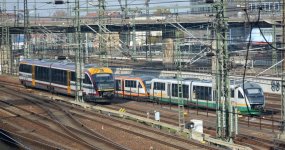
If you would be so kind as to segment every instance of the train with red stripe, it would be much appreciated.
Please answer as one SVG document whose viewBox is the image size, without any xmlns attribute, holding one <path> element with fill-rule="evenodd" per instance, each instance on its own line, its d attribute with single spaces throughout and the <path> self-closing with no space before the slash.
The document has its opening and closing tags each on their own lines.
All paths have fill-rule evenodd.
<svg viewBox="0 0 285 150">
<path fill-rule="evenodd" d="M 29 59 L 25 59 L 20 62 L 19 69 L 19 77 L 20 83 L 26 87 L 35 88 L 49 91 L 53 93 L 57 93 L 66 95 L 75 96 L 76 92 L 76 82 L 75 63 L 65 60 L 45 60 Z M 112 69 L 105 67 L 99 67 L 94 64 L 84 65 L 84 77 L 82 85 L 83 91 L 83 97 L 85 101 L 104 102 L 110 103 L 114 96 L 115 84 Z"/>
</svg>

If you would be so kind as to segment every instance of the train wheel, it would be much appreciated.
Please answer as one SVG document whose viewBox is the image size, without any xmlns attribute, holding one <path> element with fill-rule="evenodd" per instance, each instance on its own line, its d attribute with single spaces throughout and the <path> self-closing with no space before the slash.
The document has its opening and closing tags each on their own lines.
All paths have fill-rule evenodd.
<svg viewBox="0 0 285 150">
<path fill-rule="evenodd" d="M 26 89 L 27 87 L 26 82 L 25 81 L 20 81 L 23 83 L 21 83 Z"/>
<path fill-rule="evenodd" d="M 50 87 L 50 91 L 49 89 L 50 93 L 55 94 L 56 93 L 54 89 L 54 87 Z"/>
</svg>

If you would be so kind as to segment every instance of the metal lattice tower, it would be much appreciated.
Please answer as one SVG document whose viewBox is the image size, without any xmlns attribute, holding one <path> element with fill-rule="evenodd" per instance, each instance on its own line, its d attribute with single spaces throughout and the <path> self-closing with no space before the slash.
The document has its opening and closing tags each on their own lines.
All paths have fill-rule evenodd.
<svg viewBox="0 0 285 150">
<path fill-rule="evenodd" d="M 10 40 L 9 26 L 7 25 L 8 17 L 6 10 L 6 0 L 5 0 L 2 2 L 1 19 L 1 36 L 0 51 L 0 55 L 1 73 L 4 74 L 4 73 L 8 74 L 12 72 L 12 51 L 11 47 Z"/>
<path fill-rule="evenodd" d="M 28 5 L 27 0 L 24 0 L 24 27 L 25 41 L 24 54 L 25 58 L 30 58 L 30 53 L 29 42 L 29 38 L 30 38 L 28 29 L 29 27 L 29 16 Z"/>
<path fill-rule="evenodd" d="M 99 24 L 99 34 L 102 36 L 99 36 L 99 54 L 100 52 L 99 57 L 100 65 L 103 66 L 106 64 L 106 66 L 108 66 L 107 57 L 107 52 L 106 45 L 107 41 L 105 41 L 103 36 L 105 35 L 103 31 L 106 27 L 104 20 L 105 8 L 105 0 L 99 0 L 99 6 L 98 4 L 99 8 L 98 10 L 99 18 L 98 22 Z"/>
<path fill-rule="evenodd" d="M 178 103 L 179 126 L 182 131 L 185 127 L 184 109 L 183 92 L 183 83 L 181 71 L 182 66 L 181 62 L 182 56 L 181 58 L 180 42 L 179 40 L 176 40 L 175 44 L 176 54 L 176 58 L 177 72 L 178 88 L 178 99 L 177 103 Z M 178 37 L 177 39 L 179 38 L 179 32 L 176 32 L 176 37 Z"/>
<path fill-rule="evenodd" d="M 221 110 L 221 113 L 218 113 L 217 121 L 218 125 L 217 131 L 218 137 L 228 141 L 232 141 L 233 125 L 233 113 L 232 104 L 230 99 L 229 74 L 228 75 L 229 70 L 227 42 L 227 29 L 228 31 L 227 17 L 225 12 L 227 3 L 225 0 L 220 0 L 215 6 L 217 10 L 215 29 L 216 30 L 217 46 L 217 56 L 218 60 L 217 77 L 218 81 L 217 86 L 217 102 L 218 110 Z"/>
<path fill-rule="evenodd" d="M 282 85 L 281 89 L 282 91 L 281 96 L 282 100 L 281 105 L 281 117 L 282 123 L 281 132 L 279 138 L 284 141 L 285 141 L 285 128 L 284 130 L 285 126 L 285 62 L 283 59 L 282 70 L 282 82 L 281 86 Z M 285 0 L 283 0 L 282 3 L 283 4 L 282 7 L 283 10 L 282 17 L 283 15 L 282 20 L 282 25 L 283 23 L 282 30 L 282 56 L 284 60 L 285 56 L 285 49 L 284 51 L 285 43 L 285 17 L 284 19 L 285 15 Z"/>
<path fill-rule="evenodd" d="M 149 4 L 150 0 L 145 0 L 146 11 L 147 19 L 148 21 L 150 17 L 149 7 Z M 145 49 L 147 49 L 146 54 L 146 59 L 149 58 L 151 62 L 152 60 L 151 47 L 149 46 Z M 151 44 L 151 43 L 147 41 L 151 41 L 150 38 L 150 32 L 148 29 L 146 32 L 146 44 Z M 148 50 L 150 55 L 148 56 L 150 57 L 147 57 L 148 53 L 147 55 Z"/>
<path fill-rule="evenodd" d="M 83 90 L 82 90 L 84 75 L 84 66 L 83 59 L 84 55 L 83 54 L 83 50 L 81 46 L 81 38 L 80 33 L 81 35 L 80 17 L 80 13 L 79 9 L 80 5 L 79 4 L 79 0 L 75 0 L 75 19 L 76 27 L 75 25 L 76 37 L 76 47 L 75 54 L 76 72 L 76 95 L 75 100 L 79 102 L 83 102 Z"/>
<path fill-rule="evenodd" d="M 10 39 L 9 28 L 6 24 L 5 26 L 2 26 L 1 37 L 1 45 L 0 49 L 1 51 L 0 55 L 1 65 L 1 72 L 2 74 L 5 73 L 7 74 L 12 73 L 12 50 L 10 44 Z"/>
</svg>

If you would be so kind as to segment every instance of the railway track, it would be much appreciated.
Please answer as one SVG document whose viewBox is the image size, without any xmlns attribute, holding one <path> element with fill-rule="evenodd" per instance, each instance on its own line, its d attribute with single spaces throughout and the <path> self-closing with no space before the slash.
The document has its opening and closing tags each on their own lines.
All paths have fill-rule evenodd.
<svg viewBox="0 0 285 150">
<path fill-rule="evenodd" d="M 243 134 L 239 134 L 236 138 L 236 143 L 238 143 L 248 145 L 254 148 L 254 149 L 258 149 L 262 148 L 269 149 L 275 146 L 273 145 L 272 144 L 272 140 L 267 140 L 262 138 L 250 136 Z M 255 128 L 259 128 L 272 129 L 273 126 L 273 131 L 279 129 L 279 125 L 275 125 L 275 124 L 279 124 L 278 122 L 276 123 L 274 121 L 273 125 L 269 123 L 262 123 L 264 124 L 258 123 L 258 120 L 254 121 L 251 121 L 249 125 L 247 120 L 249 118 L 244 117 L 238 121 L 244 125 L 252 126 L 250 127 L 255 126 Z M 146 112 L 144 111 L 139 111 L 131 107 L 127 107 L 124 105 L 117 104 L 117 106 L 108 106 L 104 105 L 104 107 L 107 107 L 116 110 L 118 110 L 123 107 L 127 109 L 130 113 L 140 116 L 146 116 Z M 174 121 L 175 119 L 177 120 L 177 116 L 162 116 L 164 115 L 160 116 L 167 119 L 161 119 L 166 123 L 177 125 L 177 121 Z M 211 113 L 202 109 L 201 110 L 198 115 L 210 116 L 212 117 L 215 116 L 215 113 Z M 83 118 L 84 118 L 83 116 L 75 112 L 69 112 L 73 115 L 77 115 L 76 116 L 75 118 L 79 119 L 78 122 L 80 122 L 79 120 L 81 119 L 77 118 L 79 116 Z M 273 96 L 273 101 L 278 101 L 278 94 L 277 96 L 273 95 L 274 96 L 269 95 L 268 98 Z M 211 131 L 207 131 L 211 128 L 216 129 L 212 127 L 208 127 L 204 129 L 206 130 L 204 131 L 211 133 Z M 249 139 L 246 141 L 252 141 L 250 142 L 246 142 L 242 139 Z M 269 122 L 271 121 L 269 120 L 273 118 L 267 118 Z M 86 118 L 86 115 L 84 119 L 92 119 L 90 118 Z M 274 119 L 278 119 L 275 115 Z M 162 106 L 160 107 L 164 107 L 166 106 Z M 9 83 L 6 84 L 9 85 Z M 198 114 L 198 110 L 197 113 Z"/>
<path fill-rule="evenodd" d="M 263 116 L 244 116 L 239 118 L 239 123 L 248 126 L 255 126 L 261 129 L 265 128 L 266 129 L 280 130 L 280 121 L 276 118 L 270 118 L 273 116 L 266 117 L 266 118 Z M 200 116 L 214 117 L 216 116 L 216 112 L 213 110 L 208 110 L 199 108 L 195 108 L 195 106 L 191 107 L 187 107 L 187 113 L 190 113 L 191 110 L 191 114 L 202 115 Z M 117 110 L 124 107 L 129 111 L 131 111 L 131 113 L 135 113 L 136 115 L 145 116 L 146 112 L 137 110 L 131 107 L 126 106 L 118 104 L 110 106 L 103 106 L 108 108 Z M 160 116 L 165 119 L 162 120 L 165 121 L 167 123 L 174 124 L 169 121 L 169 117 L 172 117 L 172 119 L 179 117 L 177 116 L 162 116 L 164 115 Z M 172 109 L 171 106 L 174 107 L 170 104 L 171 105 L 163 104 L 157 104 L 164 108 L 167 108 Z M 121 99 L 121 103 L 127 102 L 126 101 L 126 100 Z"/>
<path fill-rule="evenodd" d="M 105 126 L 109 126 L 110 127 L 119 129 L 129 133 L 137 135 L 142 136 L 138 131 L 144 130 L 144 132 L 149 132 L 146 134 L 144 133 L 143 137 L 150 138 L 150 139 L 161 143 L 174 148 L 181 149 L 190 149 L 178 145 L 173 143 L 181 142 L 188 143 L 204 148 L 208 148 L 215 149 L 214 147 L 202 146 L 199 143 L 182 138 L 178 137 L 175 135 L 169 133 L 161 132 L 161 131 L 146 127 L 131 121 L 123 120 L 117 118 L 111 117 L 105 115 L 99 114 L 96 112 L 91 111 L 87 110 L 83 110 L 80 108 L 76 108 L 72 109 L 71 110 L 72 114 L 82 119 L 83 118 L 101 123 Z M 162 139 L 169 138 L 167 137 L 171 137 L 171 140 L 175 140 L 177 141 L 169 142 L 171 143 L 159 140 Z M 105 123 L 107 119 L 117 123 L 114 124 Z M 153 137 L 148 134 L 155 134 Z M 79 111 L 75 111 L 75 109 L 81 110 Z M 159 136 L 163 136 L 160 139 Z M 69 107 L 71 106 L 66 106 Z M 85 115 L 88 114 L 90 115 Z"/>
<path fill-rule="evenodd" d="M 149 111 L 153 111 L 155 109 L 161 112 L 161 121 L 167 123 L 177 125 L 178 123 L 178 115 L 177 110 L 171 109 L 173 110 L 169 110 L 169 108 L 170 107 L 165 107 L 161 108 L 161 106 L 155 105 L 158 107 L 149 109 L 149 105 L 146 104 L 145 109 L 141 107 L 145 105 L 138 104 L 136 105 L 141 105 L 140 106 L 136 106 L 131 104 L 127 106 L 126 102 L 123 102 L 118 104 L 107 106 L 103 105 L 103 107 L 106 107 L 110 109 L 119 110 L 120 108 L 124 108 L 128 113 L 134 114 L 142 117 L 146 117 L 146 113 Z M 265 134 L 256 126 L 252 124 L 247 128 L 247 124 L 241 124 L 242 128 L 244 128 L 243 133 L 239 133 L 235 139 L 236 143 L 242 144 L 242 145 L 246 144 L 251 147 L 255 149 L 269 149 L 274 147 L 274 145 L 272 141 L 267 138 L 263 138 L 256 136 L 251 136 L 244 133 L 251 132 L 258 132 L 261 134 Z M 206 124 L 204 127 L 204 132 L 213 136 L 215 136 L 215 126 L 211 126 L 213 121 L 214 123 L 215 121 L 215 114 L 211 114 L 207 117 L 206 118 L 206 113 L 204 113 L 204 124 Z M 190 116 L 191 118 L 191 114 L 195 114 L 195 111 L 190 111 Z M 195 116 L 201 119 L 202 114 L 200 112 L 199 116 Z M 172 111 L 176 114 L 174 116 L 173 113 L 169 113 L 169 111 Z M 151 114 L 152 119 L 153 118 L 153 114 Z M 239 121 L 239 123 L 243 122 L 244 121 Z M 270 128 L 266 131 L 271 130 Z M 244 139 L 249 139 L 247 140 L 242 140 Z M 138 108 L 140 107 L 141 109 Z"/>
<path fill-rule="evenodd" d="M 85 117 L 85 120 L 93 120 L 93 122 L 98 122 L 98 119 L 96 119 L 86 118 L 86 117 L 91 115 L 86 116 L 86 112 L 84 112 L 78 119 L 78 117 L 80 113 L 76 112 L 74 112 L 74 108 L 69 106 L 69 109 L 66 105 L 64 109 L 61 104 L 52 104 L 52 102 L 45 102 L 45 100 L 40 100 L 44 102 L 38 102 L 35 97 L 32 98 L 22 97 L 24 100 L 34 105 L 42 108 L 43 110 L 43 107 L 47 107 L 49 109 L 43 111 L 46 112 L 49 117 L 44 119 L 50 119 L 57 120 L 57 123 L 59 119 L 54 116 L 68 116 L 68 119 L 62 119 L 59 121 L 70 122 L 77 122 L 78 125 L 82 127 L 83 127 L 87 126 L 85 125 L 81 122 L 79 118 L 83 118 Z M 126 124 L 125 122 L 120 123 L 125 125 L 124 131 L 128 132 L 128 133 L 143 137 L 160 143 L 177 149 L 189 149 L 182 146 L 180 146 L 176 144 L 169 144 L 169 143 L 162 140 L 157 140 L 159 139 L 155 138 L 163 133 L 158 133 L 153 137 L 144 135 L 140 133 L 136 133 L 132 130 L 128 130 L 128 126 L 130 126 L 130 124 Z M 72 135 L 72 134 L 68 132 L 75 132 L 76 130 L 75 129 L 77 128 L 71 127 L 70 126 L 65 128 L 61 129 L 65 131 L 70 135 Z M 17 109 L 21 109 L 21 111 L 26 111 L 26 113 L 30 113 L 35 114 L 35 113 L 13 105 L 13 104 L 10 103 L 6 105 L 16 107 Z M 116 129 L 122 130 L 122 128 L 119 128 L 114 125 L 113 128 L 118 128 Z M 67 111 L 66 112 L 66 108 L 73 112 L 72 113 Z M 201 147 L 201 144 L 197 143 L 195 144 Z M 65 112 L 61 111 L 58 115 L 59 110 L 65 110 L 64 111 Z M 137 130 L 142 130 L 142 128 L 137 128 Z M 80 140 L 88 141 L 88 140 L 80 138 L 82 139 Z M 88 132 L 89 130 L 89 134 L 91 130 L 87 128 Z M 189 140 L 185 141 L 185 142 L 189 143 Z M 112 120 L 117 122 L 119 121 L 117 120 Z M 109 123 L 105 124 L 106 127 Z M 60 126 L 64 126 L 62 123 Z M 146 129 L 144 129 L 144 132 L 146 132 Z M 93 146 L 92 149 L 96 149 Z M 75 116 L 75 113 L 77 117 L 73 117 Z M 151 131 L 152 134 L 154 132 L 152 131 Z M 52 115 L 52 114 L 56 114 L 56 115 Z M 211 147 L 211 149 L 215 149 L 213 148 Z M 106 118 L 110 119 L 109 117 Z M 148 134 L 150 134 L 150 131 L 149 132 Z M 208 148 L 210 147 L 205 146 Z M 82 134 L 82 132 L 79 133 Z M 11 90 L 13 89 L 8 89 Z M 18 114 L 13 114 L 16 115 Z M 100 122 L 103 123 L 105 122 Z"/>
<path fill-rule="evenodd" d="M 243 124 L 247 124 L 249 126 L 253 125 L 255 126 L 259 126 L 259 128 L 269 128 L 274 130 L 278 130 L 280 127 L 280 122 L 279 120 L 281 119 L 279 114 L 280 112 L 280 110 L 276 109 L 276 105 L 273 105 L 274 109 L 266 109 L 266 115 L 265 113 L 261 118 L 255 117 L 245 117 L 245 119 L 240 119 Z M 197 112 L 198 115 L 198 113 L 202 114 L 206 112 L 208 116 L 209 111 L 206 108 L 204 109 L 196 108 Z M 11 83 L 6 81 L 2 81 L 0 82 L 6 84 L 4 85 L 13 86 L 17 86 L 21 88 L 23 87 L 13 83 Z M 276 98 L 278 99 L 280 96 L 276 94 L 272 94 L 266 93 L 266 96 L 267 98 L 271 97 Z M 259 122 L 251 122 L 249 121 L 253 119 L 251 118 L 255 118 L 255 120 L 259 120 Z M 197 107 L 194 105 L 189 107 L 194 108 Z M 269 101 L 278 101 L 278 100 L 274 99 Z M 269 103 L 268 105 L 270 105 Z M 279 106 L 278 104 L 277 106 Z M 199 109 L 199 113 L 198 110 Z M 211 111 L 210 112 L 211 114 Z M 261 123 L 262 122 L 264 123 Z"/>
<path fill-rule="evenodd" d="M 85 148 L 96 149 L 127 149 L 109 140 L 104 139 L 102 136 L 98 136 L 95 132 L 91 132 L 85 128 L 82 129 L 82 125 L 79 121 L 74 119 L 67 111 L 62 111 L 60 107 L 57 108 L 59 109 L 53 110 L 55 106 L 56 105 L 50 106 L 50 103 L 36 103 L 35 100 L 30 100 L 23 96 L 23 100 L 30 102 L 39 107 L 40 107 L 45 110 L 50 118 L 49 118 L 45 116 L 39 115 L 32 111 L 25 109 L 13 104 L 14 103 L 5 102 L 1 101 L 1 102 L 13 107 L 28 114 L 32 114 L 38 118 L 36 119 L 45 120 L 49 120 L 44 122 L 41 126 L 48 125 L 52 126 L 56 126 L 58 128 L 62 131 L 68 134 L 68 136 L 65 136 L 62 132 L 56 132 L 56 134 L 63 135 L 63 138 L 71 138 L 72 140 L 85 146 Z M 17 115 L 21 114 L 21 112 L 16 113 L 12 111 L 9 111 L 6 109 L 2 107 L 2 110 L 8 111 L 10 113 Z M 27 117 L 25 117 L 25 119 L 34 123 L 37 123 Z M 66 124 L 72 123 L 73 127 Z M 8 94 L 10 92 L 4 91 Z M 54 130 L 58 131 L 59 129 Z M 52 128 L 49 130 L 53 130 Z M 3 90 L 0 91 L 3 92 Z M 66 123 L 61 123 L 64 122 Z M 92 133 L 94 134 L 89 134 Z"/>
<path fill-rule="evenodd" d="M 9 147 L 13 148 L 22 149 L 33 149 L 37 148 L 52 149 L 60 149 L 57 147 L 53 147 L 55 146 L 48 145 L 39 141 L 34 140 L 20 135 L 14 132 L 9 131 L 2 129 L 0 129 L 0 140 L 9 145 Z M 25 143 L 30 143 L 28 144 L 33 146 L 32 147 L 28 146 L 24 144 L 23 145 L 23 141 Z"/>
</svg>

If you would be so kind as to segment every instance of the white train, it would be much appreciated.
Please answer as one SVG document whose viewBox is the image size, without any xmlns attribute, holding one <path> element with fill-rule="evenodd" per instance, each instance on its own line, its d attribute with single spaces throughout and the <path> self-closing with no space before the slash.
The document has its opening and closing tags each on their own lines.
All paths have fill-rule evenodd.
<svg viewBox="0 0 285 150">
<path fill-rule="evenodd" d="M 262 112 L 265 105 L 265 97 L 262 88 L 258 84 L 254 83 L 246 82 L 244 85 L 244 90 L 242 84 L 230 84 L 231 91 L 230 92 L 232 105 L 237 107 L 239 112 L 243 114 L 254 114 L 258 115 Z M 189 104 L 193 104 L 202 107 L 206 107 L 216 109 L 216 102 L 213 98 L 214 92 L 213 93 L 212 82 L 209 80 L 186 80 L 188 79 L 182 81 L 182 95 L 180 95 L 185 105 Z M 150 95 L 150 99 L 168 103 L 173 103 L 177 104 L 179 96 L 178 89 L 179 85 L 177 79 L 158 78 L 151 80 L 151 87 L 149 95 Z"/>
<path fill-rule="evenodd" d="M 20 62 L 19 71 L 19 79 L 22 85 L 28 87 L 41 89 L 50 91 L 50 92 L 63 94 L 73 96 L 75 96 L 76 92 L 76 83 L 75 85 L 76 78 L 75 67 L 75 63 L 55 60 L 39 60 L 25 59 Z M 83 94 L 84 100 L 99 102 L 110 102 L 114 95 L 114 80 L 112 70 L 109 68 L 101 67 L 97 67 L 93 65 L 86 65 L 84 71 L 83 90 Z"/>
</svg>

